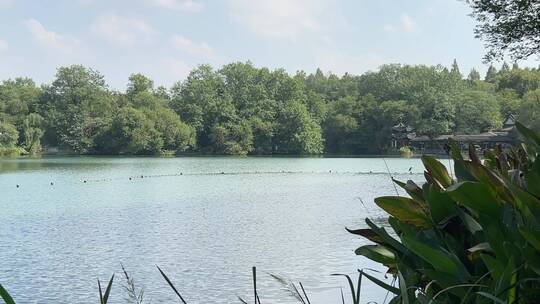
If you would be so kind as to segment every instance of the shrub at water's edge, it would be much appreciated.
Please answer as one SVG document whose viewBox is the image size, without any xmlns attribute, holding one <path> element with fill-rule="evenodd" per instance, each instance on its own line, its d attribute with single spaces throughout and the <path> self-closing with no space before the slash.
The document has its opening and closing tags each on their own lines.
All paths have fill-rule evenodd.
<svg viewBox="0 0 540 304">
<path fill-rule="evenodd" d="M 409 146 L 404 146 L 399 149 L 399 151 L 401 156 L 407 158 L 409 158 L 413 156 L 413 152 Z"/>
<path fill-rule="evenodd" d="M 369 229 L 349 230 L 355 234 L 360 235 L 375 243 L 357 248 L 356 253 L 388 267 L 388 273 L 393 275 L 399 283 L 398 288 L 376 281 L 395 296 L 390 303 L 535 303 L 540 295 L 540 157 L 540 135 L 518 123 L 518 129 L 525 142 L 521 147 L 505 152 L 498 147 L 484 152 L 485 161 L 481 162 L 471 145 L 468 159 L 464 159 L 456 145 L 451 152 L 454 163 L 455 178 L 448 173 L 444 165 L 431 157 L 423 156 L 425 183 L 419 186 L 412 181 L 403 182 L 395 181 L 411 197 L 389 196 L 376 198 L 375 203 L 389 214 L 388 222 L 393 232 L 389 232 L 366 219 Z"/>
</svg>

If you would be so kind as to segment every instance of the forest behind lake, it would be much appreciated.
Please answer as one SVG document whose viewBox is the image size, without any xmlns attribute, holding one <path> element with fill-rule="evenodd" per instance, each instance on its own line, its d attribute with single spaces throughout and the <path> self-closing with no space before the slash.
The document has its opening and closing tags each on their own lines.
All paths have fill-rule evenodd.
<svg viewBox="0 0 540 304">
<path fill-rule="evenodd" d="M 187 78 L 169 88 L 154 85 L 153 80 L 141 74 L 131 74 L 125 92 L 111 89 L 99 71 L 79 65 L 60 67 L 52 83 L 39 85 L 29 78 L 6 79 L 0 86 L 0 155 L 36 154 L 51 151 L 74 154 L 146 155 L 190 153 L 243 155 L 248 154 L 282 154 L 293 155 L 316 154 L 378 154 L 390 152 L 391 128 L 400 122 L 412 127 L 417 133 L 432 136 L 443 134 L 472 134 L 498 128 L 509 114 L 517 115 L 522 123 L 536 130 L 540 130 L 540 69 L 521 67 L 504 63 L 500 67 L 490 66 L 486 74 L 482 75 L 474 69 L 464 74 L 455 60 L 449 68 L 441 66 L 386 64 L 377 70 L 358 75 L 325 73 L 319 69 L 311 75 L 300 70 L 292 76 L 283 69 L 258 68 L 249 62 L 235 62 L 216 69 L 209 65 L 201 65 L 192 70 Z"/>
</svg>

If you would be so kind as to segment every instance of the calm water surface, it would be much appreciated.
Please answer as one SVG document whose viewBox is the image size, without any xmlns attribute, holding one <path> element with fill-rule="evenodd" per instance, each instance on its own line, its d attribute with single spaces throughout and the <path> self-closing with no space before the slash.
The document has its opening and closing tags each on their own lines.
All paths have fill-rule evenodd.
<svg viewBox="0 0 540 304">
<path fill-rule="evenodd" d="M 333 273 L 355 274 L 356 269 L 366 267 L 382 269 L 355 255 L 353 250 L 365 242 L 345 232 L 344 227 L 364 227 L 364 217 L 382 221 L 384 214 L 373 203 L 373 197 L 395 193 L 382 158 L 281 158 L 247 157 L 118 158 L 90 157 L 56 157 L 37 159 L 0 159 L 0 281 L 14 296 L 17 303 L 94 303 L 98 300 L 96 279 L 107 280 L 114 271 L 116 277 L 110 303 L 126 303 L 120 269 L 121 262 L 135 279 L 136 285 L 145 289 L 147 299 L 155 303 L 177 303 L 172 293 L 155 268 L 157 264 L 166 271 L 189 303 L 238 303 L 237 295 L 252 300 L 251 267 L 258 266 L 258 288 L 262 303 L 295 303 L 267 273 L 274 273 L 304 284 L 313 303 L 340 303 L 340 287 L 348 288 L 342 278 L 329 276 Z M 387 159 L 388 166 L 395 178 L 420 180 L 422 171 L 420 159 Z M 362 298 L 382 303 L 385 295 L 378 287 L 366 282 Z"/>
</svg>

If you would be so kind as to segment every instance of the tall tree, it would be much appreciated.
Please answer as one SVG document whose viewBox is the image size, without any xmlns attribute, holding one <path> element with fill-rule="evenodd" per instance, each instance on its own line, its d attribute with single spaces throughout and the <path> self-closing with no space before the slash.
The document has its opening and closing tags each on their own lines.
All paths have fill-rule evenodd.
<svg viewBox="0 0 540 304">
<path fill-rule="evenodd" d="M 32 154 L 36 154 L 42 152 L 41 139 L 44 133 L 43 126 L 44 128 L 44 121 L 43 117 L 36 113 L 32 113 L 25 117 L 22 125 L 23 133 L 23 145 L 28 153 Z"/>
<path fill-rule="evenodd" d="M 152 91 L 154 86 L 154 82 L 150 79 L 142 74 L 138 73 L 130 75 L 126 93 L 128 97 L 132 97 L 140 93 L 145 92 L 150 92 Z"/>
<path fill-rule="evenodd" d="M 538 131 L 540 131 L 540 89 L 539 89 L 526 93 L 520 106 L 518 110 L 519 120 L 525 125 Z"/>
<path fill-rule="evenodd" d="M 86 153 L 92 151 L 95 139 L 110 121 L 114 108 L 113 101 L 104 80 L 103 75 L 91 69 L 79 65 L 59 68 L 52 85 L 46 87 L 41 101 L 47 112 L 46 116 L 52 128 L 48 131 L 53 132 L 59 143 L 79 153 Z"/>
<path fill-rule="evenodd" d="M 456 59 L 454 59 L 452 65 L 452 66 L 450 71 L 451 75 L 455 76 L 457 78 L 461 79 L 462 77 L 462 75 L 460 71 L 459 66 Z"/>
<path fill-rule="evenodd" d="M 477 70 L 473 68 L 470 72 L 467 78 L 470 82 L 475 82 L 480 80 L 480 74 Z"/>
<path fill-rule="evenodd" d="M 502 118 L 500 112 L 500 106 L 496 98 L 496 96 L 491 93 L 480 91 L 465 91 L 457 96 L 456 105 L 456 112 L 455 133 L 464 134 L 473 134 L 486 131 L 500 127 L 502 123 Z"/>
<path fill-rule="evenodd" d="M 302 102 L 295 100 L 285 103 L 278 117 L 278 128 L 275 140 L 276 152 L 287 154 L 318 154 L 323 152 L 324 142 L 320 125 L 312 118 L 306 106 Z"/>
<path fill-rule="evenodd" d="M 490 65 L 486 73 L 484 80 L 487 82 L 494 83 L 496 79 L 497 75 L 497 71 L 495 67 L 492 65 Z"/>
<path fill-rule="evenodd" d="M 536 55 L 540 54 L 540 6 L 537 1 L 525 0 L 467 0 L 473 10 L 472 14 L 478 23 L 475 30 L 476 36 L 484 40 L 488 51 L 485 57 L 485 61 L 490 61 L 503 58 L 504 54 L 508 54 L 515 60 L 524 59 L 532 55 Z"/>
<path fill-rule="evenodd" d="M 10 148 L 14 147 L 17 143 L 19 135 L 17 130 L 13 124 L 7 123 L 3 122 L 5 123 L 0 123 L 0 148 Z"/>
</svg>

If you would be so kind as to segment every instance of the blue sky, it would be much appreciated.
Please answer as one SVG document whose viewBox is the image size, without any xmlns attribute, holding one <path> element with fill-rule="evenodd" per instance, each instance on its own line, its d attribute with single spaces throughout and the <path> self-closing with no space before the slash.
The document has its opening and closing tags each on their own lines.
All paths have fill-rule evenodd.
<svg viewBox="0 0 540 304">
<path fill-rule="evenodd" d="M 250 61 L 259 66 L 283 68 L 292 73 L 298 70 L 313 72 L 317 67 L 340 74 L 347 72 L 357 74 L 372 70 L 385 63 L 436 64 L 450 65 L 453 59 L 457 59 L 463 73 L 467 73 L 473 66 L 483 74 L 487 68 L 481 61 L 484 53 L 483 43 L 473 37 L 474 20 L 467 15 L 471 12 L 464 1 L 450 0 L 177 0 L 0 0 L 0 79 L 22 76 L 33 77 L 38 83 L 51 82 L 57 67 L 76 63 L 91 67 L 103 73 L 112 88 L 124 90 L 130 73 L 141 72 L 154 79 L 156 84 L 168 86 L 185 78 L 190 69 L 201 63 L 209 63 L 216 67 L 234 61 Z M 526 66 L 539 66 L 536 58 L 520 64 Z"/>
</svg>

